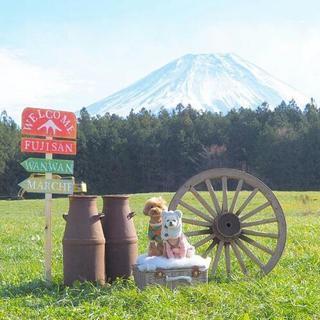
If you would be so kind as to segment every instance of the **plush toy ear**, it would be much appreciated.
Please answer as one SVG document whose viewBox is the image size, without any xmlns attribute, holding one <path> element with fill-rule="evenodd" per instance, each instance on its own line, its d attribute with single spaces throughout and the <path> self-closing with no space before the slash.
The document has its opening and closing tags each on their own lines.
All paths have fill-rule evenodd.
<svg viewBox="0 0 320 320">
<path fill-rule="evenodd" d="M 176 210 L 175 213 L 176 214 L 178 218 L 182 218 L 183 213 L 179 210 Z"/>
<path fill-rule="evenodd" d="M 165 219 L 169 212 L 167 211 L 163 211 L 162 214 L 163 219 Z"/>
</svg>

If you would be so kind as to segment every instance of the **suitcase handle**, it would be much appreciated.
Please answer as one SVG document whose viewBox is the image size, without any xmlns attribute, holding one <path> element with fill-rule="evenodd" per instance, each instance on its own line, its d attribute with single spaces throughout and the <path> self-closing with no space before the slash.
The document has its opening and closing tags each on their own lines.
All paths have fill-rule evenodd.
<svg viewBox="0 0 320 320">
<path fill-rule="evenodd" d="M 192 281 L 192 278 L 189 276 L 177 276 L 169 277 L 171 276 L 166 276 L 165 281 L 168 282 L 179 280 L 183 280 L 189 283 L 193 282 Z"/>
</svg>

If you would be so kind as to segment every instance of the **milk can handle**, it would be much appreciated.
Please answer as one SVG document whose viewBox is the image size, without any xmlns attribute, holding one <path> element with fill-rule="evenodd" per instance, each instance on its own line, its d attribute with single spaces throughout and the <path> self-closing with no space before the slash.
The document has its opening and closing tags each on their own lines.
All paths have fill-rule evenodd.
<svg viewBox="0 0 320 320">
<path fill-rule="evenodd" d="M 127 219 L 129 220 L 133 218 L 135 216 L 135 212 L 133 212 L 135 211 L 131 212 L 127 215 Z"/>
</svg>

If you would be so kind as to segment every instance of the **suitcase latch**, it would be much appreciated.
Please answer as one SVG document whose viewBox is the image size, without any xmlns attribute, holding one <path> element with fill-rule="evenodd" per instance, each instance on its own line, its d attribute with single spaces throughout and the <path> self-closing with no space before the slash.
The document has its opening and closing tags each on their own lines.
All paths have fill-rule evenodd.
<svg viewBox="0 0 320 320">
<path fill-rule="evenodd" d="M 197 278 L 200 276 L 201 272 L 198 267 L 193 267 L 192 270 L 192 277 Z"/>
<path fill-rule="evenodd" d="M 165 277 L 165 273 L 163 269 L 156 269 L 155 276 L 154 274 L 155 278 L 163 278 Z"/>
</svg>

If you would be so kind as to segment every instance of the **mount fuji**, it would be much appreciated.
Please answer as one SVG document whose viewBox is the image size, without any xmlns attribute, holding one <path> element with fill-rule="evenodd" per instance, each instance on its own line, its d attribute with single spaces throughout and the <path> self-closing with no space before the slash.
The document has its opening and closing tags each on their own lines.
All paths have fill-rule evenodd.
<svg viewBox="0 0 320 320">
<path fill-rule="evenodd" d="M 136 113 L 143 107 L 156 113 L 163 107 L 170 109 L 174 108 L 180 103 L 186 106 L 190 104 L 194 109 L 226 113 L 233 108 L 246 107 L 255 108 L 265 101 L 272 108 L 280 104 L 282 100 L 287 102 L 294 99 L 300 107 L 304 107 L 309 100 L 306 96 L 287 84 L 277 79 L 259 67 L 234 54 L 228 53 L 224 54 L 188 54 L 171 62 L 129 86 L 87 107 L 90 114 L 98 114 L 102 115 L 107 112 L 125 116 L 129 114 L 132 108 Z"/>
</svg>

